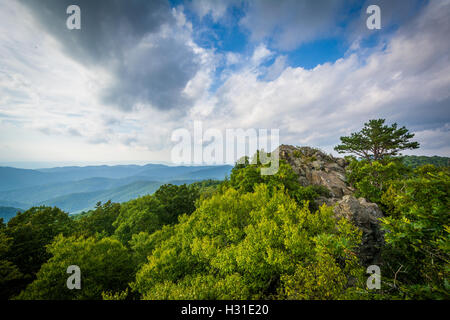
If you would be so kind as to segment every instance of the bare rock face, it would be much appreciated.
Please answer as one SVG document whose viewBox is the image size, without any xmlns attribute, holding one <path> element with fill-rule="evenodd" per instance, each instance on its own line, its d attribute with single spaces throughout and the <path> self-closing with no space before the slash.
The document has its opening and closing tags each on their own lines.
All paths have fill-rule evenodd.
<svg viewBox="0 0 450 320">
<path fill-rule="evenodd" d="M 278 149 L 280 159 L 285 160 L 292 168 L 297 175 L 299 183 L 304 186 L 313 185 L 319 185 L 324 186 L 331 192 L 331 198 L 321 197 L 316 201 L 318 205 L 326 204 L 330 206 L 334 206 L 334 211 L 337 218 L 343 217 L 350 220 L 355 225 L 362 230 L 363 234 L 362 244 L 359 251 L 359 256 L 363 264 L 367 265 L 380 263 L 380 248 L 384 242 L 378 219 L 383 216 L 382 212 L 376 204 L 368 202 L 363 198 L 357 199 L 353 196 L 354 189 L 346 182 L 345 169 L 348 164 L 343 158 L 336 158 L 317 149 L 306 147 L 296 147 L 288 145 L 281 145 Z"/>
<path fill-rule="evenodd" d="M 346 183 L 345 172 L 345 167 L 347 164 L 343 158 L 335 158 L 322 152 L 323 151 L 308 147 L 297 147 L 286 145 L 281 145 L 279 148 L 280 159 L 287 161 L 298 175 L 300 184 L 304 186 L 313 185 L 321 185 L 327 187 L 330 191 L 333 198 L 341 198 L 345 195 L 351 194 L 354 190 Z"/>
<path fill-rule="evenodd" d="M 359 256 L 363 264 L 367 265 L 380 263 L 380 248 L 384 242 L 383 233 L 380 227 L 379 218 L 383 217 L 383 213 L 375 203 L 368 202 L 363 198 L 356 199 L 354 196 L 347 195 L 335 204 L 334 209 L 335 216 L 339 218 L 343 217 L 349 220 L 360 229 L 362 230 L 362 243 L 359 249 Z"/>
</svg>

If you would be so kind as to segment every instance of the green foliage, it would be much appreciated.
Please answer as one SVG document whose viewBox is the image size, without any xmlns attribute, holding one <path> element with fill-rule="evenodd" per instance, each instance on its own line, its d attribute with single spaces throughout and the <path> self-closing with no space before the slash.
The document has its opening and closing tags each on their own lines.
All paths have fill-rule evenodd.
<svg viewBox="0 0 450 320">
<path fill-rule="evenodd" d="M 293 193 L 294 196 L 298 203 L 301 203 L 305 201 L 313 202 L 315 200 L 319 197 L 323 197 L 328 198 L 331 196 L 330 192 L 325 186 L 315 185 L 311 185 L 306 187 L 299 186 L 296 191 L 297 192 Z"/>
<path fill-rule="evenodd" d="M 16 287 L 21 286 L 24 279 L 24 275 L 19 271 L 18 267 L 9 260 L 8 253 L 10 252 L 13 240 L 13 238 L 7 236 L 4 231 L 5 229 L 3 222 L 2 223 L 2 228 L 0 228 L 0 299 L 7 299 L 17 291 Z"/>
<path fill-rule="evenodd" d="M 147 258 L 152 252 L 159 243 L 166 240 L 174 235 L 174 227 L 171 225 L 164 225 L 161 230 L 158 230 L 151 234 L 145 232 L 141 232 L 138 234 L 133 234 L 132 238 L 129 243 L 132 251 L 133 252 L 134 264 L 138 267 L 147 262 Z"/>
<path fill-rule="evenodd" d="M 16 294 L 28 283 L 34 279 L 36 273 L 44 262 L 48 260 L 49 256 L 45 248 L 53 239 L 56 236 L 61 233 L 67 235 L 72 233 L 74 229 L 74 221 L 69 218 L 68 214 L 57 208 L 43 207 L 34 207 L 22 213 L 19 213 L 9 221 L 6 227 L 2 231 L 4 239 L 10 239 L 5 253 L 4 251 L 2 260 L 9 261 L 4 266 L 8 265 L 10 272 L 3 279 L 13 278 L 18 280 L 18 272 L 23 275 L 22 281 L 18 283 L 11 294 Z"/>
<path fill-rule="evenodd" d="M 118 293 L 126 289 L 133 276 L 133 266 L 130 262 L 130 255 L 127 249 L 117 240 L 106 238 L 101 239 L 77 237 L 73 236 L 67 237 L 60 235 L 55 240 L 47 249 L 51 257 L 42 267 L 37 275 L 37 279 L 30 284 L 17 298 L 29 300 L 63 300 L 102 299 L 102 293 L 107 291 Z M 70 265 L 76 265 L 80 267 L 81 275 L 81 289 L 68 290 L 66 282 L 69 275 L 65 272 Z"/>
<path fill-rule="evenodd" d="M 288 278 L 294 275 L 299 268 L 313 268 L 320 277 L 327 279 L 334 276 L 324 268 L 319 270 L 314 265 L 327 254 L 327 264 L 341 271 L 335 271 L 344 276 L 339 280 L 341 291 L 332 293 L 331 297 L 345 297 L 349 277 L 360 274 L 362 270 L 358 267 L 356 258 L 352 252 L 360 242 L 360 232 L 346 220 L 336 221 L 331 208 L 323 207 L 315 213 L 311 213 L 307 207 L 301 207 L 283 190 L 270 190 L 265 184 L 254 186 L 254 192 L 243 193 L 231 188 L 202 202 L 199 208 L 191 215 L 182 216 L 179 223 L 166 232 L 166 236 L 160 238 L 148 259 L 137 274 L 136 280 L 131 286 L 146 299 L 232 299 L 281 298 L 291 295 L 290 287 L 294 286 L 296 291 L 303 290 L 299 297 L 308 298 L 326 298 L 331 296 L 327 293 L 318 293 L 311 288 L 297 288 L 298 280 Z M 317 286 L 318 282 L 311 278 L 310 285 Z M 310 294 L 307 290 L 313 290 L 315 294 Z"/>
<path fill-rule="evenodd" d="M 125 244 L 129 242 L 133 235 L 142 232 L 146 232 L 150 234 L 159 229 L 164 225 L 176 223 L 179 215 L 192 213 L 195 209 L 195 203 L 199 196 L 199 192 L 197 186 L 176 185 L 169 184 L 161 186 L 153 195 L 147 195 L 125 203 L 121 205 L 119 216 L 113 224 L 116 228 L 115 232 L 115 236 Z"/>
<path fill-rule="evenodd" d="M 359 160 L 353 158 L 347 168 L 347 179 L 356 189 L 355 196 L 359 197 L 363 197 L 372 202 L 381 204 L 381 198 L 383 194 L 389 187 L 390 183 L 396 180 L 404 178 L 410 171 L 399 158 L 387 158 L 377 161 Z"/>
<path fill-rule="evenodd" d="M 284 161 L 280 159 L 279 168 L 276 174 L 263 176 L 260 174 L 261 164 L 249 164 L 248 161 L 246 163 L 236 165 L 232 170 L 229 182 L 225 185 L 232 187 L 242 193 L 253 192 L 255 187 L 259 184 L 263 183 L 267 185 L 270 193 L 271 191 L 277 189 L 283 189 L 287 191 L 290 196 L 300 204 L 308 202 L 311 210 L 317 210 L 318 208 L 314 202 L 318 197 L 330 197 L 330 192 L 326 187 L 313 185 L 304 187 L 299 184 L 298 177 L 293 170 L 291 166 Z"/>
<path fill-rule="evenodd" d="M 77 219 L 77 225 L 78 233 L 87 236 L 91 236 L 98 235 L 102 237 L 110 236 L 114 234 L 115 228 L 113 224 L 119 215 L 120 211 L 120 204 L 114 203 L 108 201 L 102 205 L 99 201 L 96 206 L 96 209 L 91 211 Z"/>
<path fill-rule="evenodd" d="M 363 129 L 359 132 L 353 133 L 349 136 L 340 137 L 341 142 L 342 144 L 335 147 L 334 149 L 340 153 L 351 153 L 370 161 L 375 160 L 380 160 L 387 156 L 393 156 L 398 155 L 400 151 L 408 149 L 415 149 L 419 148 L 419 142 L 409 142 L 415 136 L 404 127 L 398 128 L 396 122 L 390 126 L 384 125 L 386 119 L 379 119 L 377 120 L 371 120 L 367 123 L 365 123 Z"/>
<path fill-rule="evenodd" d="M 389 263 L 391 270 L 391 281 L 396 293 L 405 298 L 422 299 L 449 299 L 450 287 L 448 281 L 450 270 L 450 218 L 449 214 L 450 202 L 449 192 L 450 188 L 450 176 L 448 168 L 441 170 L 429 165 L 416 169 L 413 177 L 392 184 L 383 196 L 382 201 L 389 210 L 390 215 L 382 220 L 384 228 L 387 232 L 385 238 L 387 245 L 384 251 L 385 258 Z"/>
<path fill-rule="evenodd" d="M 122 243 L 126 244 L 132 237 L 132 235 L 141 232 L 145 232 L 152 233 L 161 227 L 162 223 L 160 218 L 164 212 L 160 201 L 151 195 L 147 195 L 128 202 L 121 205 L 119 216 L 113 224 L 116 229 L 114 234 Z"/>
<path fill-rule="evenodd" d="M 278 173 L 263 177 L 260 172 L 262 165 L 245 158 L 234 167 L 229 178 L 222 182 L 209 180 L 188 185 L 163 185 L 154 193 L 120 204 L 109 201 L 73 218 L 57 208 L 37 207 L 18 214 L 6 224 L 0 219 L 0 298 L 37 299 L 98 299 L 113 300 L 136 299 L 438 299 L 449 299 L 450 245 L 449 200 L 450 172 L 448 167 L 437 167 L 429 164 L 412 169 L 406 166 L 408 157 L 390 158 L 403 147 L 416 145 L 407 141 L 412 137 L 405 128 L 383 126 L 384 120 L 371 120 L 361 132 L 352 135 L 341 150 L 360 145 L 364 159 L 348 158 L 347 179 L 356 189 L 355 195 L 379 204 L 386 216 L 382 220 L 386 243 L 382 250 L 382 291 L 368 292 L 365 288 L 366 275 L 355 253 L 361 242 L 361 232 L 346 219 L 335 219 L 332 207 L 317 207 L 316 199 L 330 196 L 329 190 L 322 186 L 301 186 L 293 169 L 281 159 Z M 77 265 L 81 267 L 82 290 L 69 290 L 66 285 L 68 265 Z M 294 151 L 294 157 L 301 157 L 303 161 L 315 161 L 301 154 Z"/>
<path fill-rule="evenodd" d="M 278 189 L 284 188 L 291 196 L 298 191 L 301 187 L 298 181 L 298 177 L 293 170 L 291 166 L 284 161 L 280 159 L 279 167 L 278 171 L 273 175 L 267 175 L 263 176 L 263 182 L 268 186 L 269 190 Z"/>
<path fill-rule="evenodd" d="M 185 184 L 179 186 L 170 184 L 167 184 L 162 186 L 155 192 L 154 197 L 159 200 L 164 209 L 164 214 L 160 217 L 163 224 L 172 224 L 177 222 L 179 214 L 191 214 L 195 209 L 195 203 L 199 196 L 198 188 L 194 186 L 188 186 Z"/>
<path fill-rule="evenodd" d="M 128 295 L 128 287 L 126 290 L 119 292 L 112 292 L 110 291 L 102 292 L 102 299 L 105 300 L 126 300 L 126 299 Z"/>
<path fill-rule="evenodd" d="M 200 200 L 205 199 L 211 197 L 214 193 L 218 191 L 222 183 L 222 181 L 209 179 L 197 182 L 192 183 L 190 186 L 194 188 L 197 188 L 200 195 L 199 198 Z"/>
<path fill-rule="evenodd" d="M 233 168 L 230 176 L 229 185 L 235 189 L 244 192 L 252 192 L 255 185 L 263 182 L 263 178 L 260 173 L 260 165 L 253 164 L 249 164 L 248 160 L 243 164 L 238 164 Z"/>
</svg>

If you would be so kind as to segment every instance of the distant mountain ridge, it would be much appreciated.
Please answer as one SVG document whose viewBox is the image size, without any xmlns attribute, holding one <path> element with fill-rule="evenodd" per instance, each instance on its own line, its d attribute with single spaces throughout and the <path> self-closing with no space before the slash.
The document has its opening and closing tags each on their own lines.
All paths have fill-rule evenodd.
<svg viewBox="0 0 450 320">
<path fill-rule="evenodd" d="M 170 166 L 159 164 L 148 164 L 141 166 L 137 165 L 97 166 L 75 167 L 62 167 L 39 169 L 21 169 L 10 167 L 0 167 L 0 191 L 10 190 L 53 183 L 72 181 L 77 181 L 90 178 L 106 178 L 117 179 L 135 176 L 139 176 L 154 179 L 172 180 L 178 178 L 183 175 L 188 175 L 194 172 L 200 173 L 201 171 L 215 169 L 221 171 L 229 171 L 232 167 L 228 165 L 214 166 Z"/>
<path fill-rule="evenodd" d="M 6 222 L 17 214 L 17 212 L 22 211 L 21 209 L 12 207 L 8 207 L 0 206 L 0 218 L 3 218 L 5 222 Z"/>
<path fill-rule="evenodd" d="M 209 179 L 222 180 L 231 172 L 232 166 L 227 165 L 215 166 L 170 166 L 162 164 L 148 164 L 146 165 L 125 165 L 73 166 L 37 169 L 22 169 L 10 167 L 0 167 L 0 216 L 6 219 L 19 210 L 25 210 L 33 206 L 42 205 L 57 206 L 69 213 L 76 213 L 93 208 L 97 202 L 111 200 L 115 202 L 123 202 L 147 194 L 154 193 L 163 183 L 183 184 Z M 406 165 L 413 167 L 425 164 L 433 164 L 439 166 L 450 166 L 450 158 L 446 157 L 408 156 L 402 156 L 403 160 Z"/>
<path fill-rule="evenodd" d="M 431 164 L 437 166 L 450 166 L 450 158 L 448 157 L 434 156 L 418 156 L 413 155 L 409 156 L 402 156 L 404 164 L 413 168 L 423 165 L 427 164 Z"/>
<path fill-rule="evenodd" d="M 21 169 L 9 167 L 0 167 L 0 206 L 26 209 L 32 206 L 41 205 L 57 206 L 70 213 L 74 213 L 93 208 L 97 202 L 111 200 L 117 202 L 127 201 L 145 194 L 150 194 L 154 192 L 164 183 L 171 183 L 175 184 L 188 183 L 208 179 L 222 180 L 231 173 L 232 166 L 227 165 L 215 166 L 170 166 L 159 164 L 149 164 L 141 166 L 137 165 L 97 166 L 75 167 L 76 166 L 39 169 Z"/>
<path fill-rule="evenodd" d="M 124 186 L 122 186 L 115 188 L 90 192 L 76 193 L 72 193 L 49 199 L 48 199 L 37 204 L 38 205 L 55 206 L 67 212 L 75 213 L 92 209 L 99 201 L 104 203 L 109 200 L 120 203 L 148 194 L 154 193 L 163 183 L 159 182 L 137 181 Z"/>
</svg>

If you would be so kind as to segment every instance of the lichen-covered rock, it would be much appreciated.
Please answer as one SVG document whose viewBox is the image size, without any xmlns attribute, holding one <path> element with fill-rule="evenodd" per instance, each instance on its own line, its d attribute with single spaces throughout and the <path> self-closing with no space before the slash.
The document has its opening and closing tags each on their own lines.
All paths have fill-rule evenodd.
<svg viewBox="0 0 450 320">
<path fill-rule="evenodd" d="M 383 233 L 380 226 L 379 218 L 383 217 L 383 213 L 375 203 L 368 202 L 363 198 L 356 199 L 354 196 L 346 195 L 334 205 L 334 212 L 336 217 L 339 218 L 343 217 L 351 221 L 355 225 L 362 230 L 362 243 L 359 250 L 359 257 L 364 265 L 379 264 L 380 262 L 380 249 L 383 244 Z"/>
<path fill-rule="evenodd" d="M 340 198 L 346 195 L 352 194 L 353 190 L 346 182 L 345 173 L 345 160 L 328 155 L 319 150 L 308 147 L 296 147 L 288 145 L 281 145 L 278 150 L 281 159 L 285 160 L 289 164 L 298 175 L 300 184 L 304 186 L 313 185 L 321 185 L 326 187 L 330 190 L 332 198 Z"/>
</svg>

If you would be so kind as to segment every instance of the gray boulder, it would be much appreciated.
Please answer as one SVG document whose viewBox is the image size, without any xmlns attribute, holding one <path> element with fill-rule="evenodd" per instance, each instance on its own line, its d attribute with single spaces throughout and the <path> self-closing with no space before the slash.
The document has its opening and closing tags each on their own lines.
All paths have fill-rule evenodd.
<svg viewBox="0 0 450 320">
<path fill-rule="evenodd" d="M 341 198 L 345 195 L 351 194 L 354 190 L 347 184 L 345 176 L 345 166 L 346 164 L 344 159 L 335 158 L 322 152 L 320 150 L 308 147 L 296 147 L 288 145 L 281 145 L 278 150 L 280 158 L 286 161 L 293 169 L 295 173 L 297 173 L 300 184 L 304 186 L 313 185 L 321 185 L 327 187 L 331 194 L 332 198 Z"/>
<path fill-rule="evenodd" d="M 384 242 L 383 232 L 380 227 L 379 218 L 383 217 L 383 213 L 375 203 L 368 202 L 363 198 L 356 199 L 354 196 L 346 195 L 334 205 L 334 213 L 337 218 L 345 218 L 349 220 L 362 231 L 362 241 L 358 255 L 364 265 L 379 264 L 381 263 L 380 250 Z"/>
</svg>

